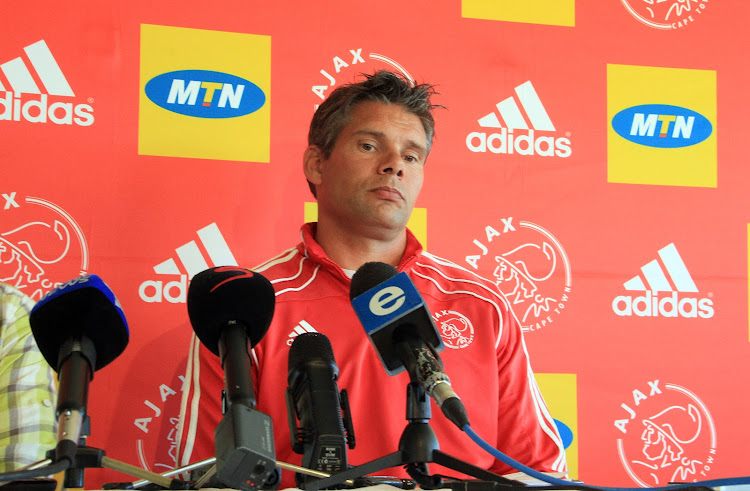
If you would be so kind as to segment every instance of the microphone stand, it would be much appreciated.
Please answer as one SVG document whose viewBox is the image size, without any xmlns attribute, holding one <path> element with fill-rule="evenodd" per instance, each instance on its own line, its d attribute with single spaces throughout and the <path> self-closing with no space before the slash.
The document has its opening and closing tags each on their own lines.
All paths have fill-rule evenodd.
<svg viewBox="0 0 750 491">
<path fill-rule="evenodd" d="M 212 457 L 180 469 L 176 469 L 162 474 L 162 476 L 169 476 L 192 470 L 198 467 L 212 465 L 212 467 L 207 471 L 205 475 L 195 482 L 194 487 L 199 490 L 215 473 L 215 465 L 213 465 L 216 461 L 216 457 Z M 331 474 L 324 472 L 280 461 L 274 462 L 278 468 L 319 478 L 326 478 L 331 477 Z M 133 488 L 138 488 L 148 483 L 148 481 L 140 481 L 133 483 Z M 354 487 L 355 483 L 353 480 L 346 480 L 345 485 L 349 487 Z"/>
<path fill-rule="evenodd" d="M 211 457 L 191 464 L 162 473 L 160 476 L 165 477 L 169 477 L 212 465 L 216 461 L 215 457 Z M 153 482 L 145 478 L 140 480 L 130 483 L 124 483 L 129 485 L 130 488 L 137 489 Z M 105 485 L 104 489 L 118 489 Z"/>
<path fill-rule="evenodd" d="M 70 466 L 64 473 L 63 485 L 64 489 L 84 487 L 84 468 L 107 468 L 149 481 L 169 489 L 189 489 L 187 482 L 176 479 L 170 479 L 161 475 L 143 469 L 105 456 L 106 452 L 100 449 L 86 446 L 86 440 L 90 433 L 90 418 L 87 414 L 83 421 L 74 459 Z M 56 456 L 56 450 L 52 449 L 45 454 L 48 459 L 54 462 Z"/>
<path fill-rule="evenodd" d="M 78 452 L 77 450 L 76 457 L 71 465 L 64 473 L 63 487 L 68 488 L 84 488 L 84 468 L 80 464 L 81 459 L 78 456 Z M 81 431 L 78 442 L 78 448 L 85 448 L 86 439 L 90 434 L 90 419 L 89 415 L 85 415 L 81 427 Z M 54 460 L 55 456 L 48 453 L 48 457 Z"/>
<path fill-rule="evenodd" d="M 439 445 L 436 435 L 428 423 L 431 417 L 430 400 L 421 384 L 413 379 L 407 386 L 407 425 L 402 433 L 397 451 L 366 463 L 346 470 L 324 479 L 307 481 L 305 489 L 311 491 L 337 486 L 350 479 L 356 479 L 391 467 L 404 466 L 407 472 L 422 489 L 438 489 L 444 487 L 442 478 L 430 475 L 426 463 L 435 463 L 481 480 L 494 482 L 511 487 L 525 487 L 524 485 L 468 463 L 439 450 Z"/>
<path fill-rule="evenodd" d="M 84 446 L 79 446 L 76 450 L 75 461 L 71 468 L 75 471 L 71 474 L 65 473 L 64 487 L 69 488 L 68 484 L 74 484 L 74 487 L 83 488 L 83 469 L 88 468 L 106 468 L 127 474 L 136 477 L 147 480 L 153 483 L 168 489 L 189 489 L 189 483 L 176 479 L 170 479 L 159 474 L 148 471 L 143 469 L 105 456 L 105 450 Z M 47 459 L 55 459 L 55 449 L 47 452 Z M 74 482 L 68 483 L 70 478 Z"/>
</svg>

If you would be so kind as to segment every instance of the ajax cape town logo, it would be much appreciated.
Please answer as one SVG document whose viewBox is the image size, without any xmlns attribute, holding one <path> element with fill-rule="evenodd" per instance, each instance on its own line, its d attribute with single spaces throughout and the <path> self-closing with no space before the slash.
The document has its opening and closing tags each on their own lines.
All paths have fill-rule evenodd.
<svg viewBox="0 0 750 491">
<path fill-rule="evenodd" d="M 664 486 L 673 482 L 693 482 L 707 479 L 714 464 L 716 455 L 716 430 L 713 419 L 706 405 L 693 392 L 679 385 L 653 380 L 632 391 L 632 401 L 629 397 L 621 405 L 621 418 L 614 421 L 616 430 L 618 455 L 625 470 L 634 482 L 643 487 Z"/>
<path fill-rule="evenodd" d="M 672 105 L 652 104 L 630 107 L 619 112 L 612 118 L 612 126 L 616 133 L 627 140 L 645 146 L 661 148 L 674 148 L 691 146 L 702 142 L 710 136 L 713 130 L 712 124 L 706 117 L 692 110 Z"/>
<path fill-rule="evenodd" d="M 202 118 L 230 118 L 242 116 L 255 112 L 265 104 L 266 97 L 263 91 L 255 84 L 238 76 L 215 71 L 197 70 L 182 70 L 161 74 L 148 81 L 145 86 L 145 93 L 152 102 L 162 108 L 183 115 Z"/>
<path fill-rule="evenodd" d="M 455 311 L 444 310 L 433 313 L 432 317 L 436 325 L 440 330 L 440 334 L 446 347 L 453 349 L 462 349 L 467 347 L 474 341 L 474 327 L 468 318 L 464 315 Z"/>
<path fill-rule="evenodd" d="M 378 70 L 384 69 L 401 75 L 413 84 L 414 80 L 405 68 L 396 61 L 386 56 L 376 53 L 363 53 L 363 48 L 343 50 L 335 56 L 319 70 L 319 74 L 311 88 L 314 98 L 314 109 L 316 110 L 320 103 L 327 97 L 328 93 L 340 85 L 357 80 L 362 73 L 373 73 Z"/>
<path fill-rule="evenodd" d="M 134 403 L 131 407 L 134 413 L 133 422 L 135 429 L 135 450 L 138 461 L 142 468 L 154 472 L 161 473 L 174 469 L 177 465 L 177 452 L 180 428 L 179 423 L 180 402 L 182 395 L 186 388 L 186 381 L 184 376 L 180 375 L 169 383 L 162 383 L 158 386 L 143 387 L 137 397 L 144 397 L 143 406 Z M 163 354 L 154 354 L 154 359 L 162 358 Z"/>
<path fill-rule="evenodd" d="M 621 0 L 622 4 L 631 15 L 643 24 L 656 29 L 667 30 L 677 29 L 688 26 L 697 20 L 704 12 L 710 0 Z"/>
<path fill-rule="evenodd" d="M 89 255 L 87 243 L 80 227 L 70 214 L 59 206 L 44 199 L 33 197 L 19 197 L 17 192 L 1 193 L 5 205 L 0 205 L 0 215 L 2 219 L 0 229 L 0 281 L 14 286 L 36 301 L 40 300 L 46 293 L 64 282 L 81 275 L 87 274 Z"/>
<path fill-rule="evenodd" d="M 507 298 L 524 331 L 536 331 L 548 326 L 562 313 L 568 301 L 571 288 L 571 269 L 567 255 L 559 241 L 547 230 L 531 222 L 519 221 L 514 217 L 508 217 L 487 226 L 472 243 L 478 250 L 464 258 L 470 269 L 487 279 L 495 281 L 497 287 Z"/>
</svg>

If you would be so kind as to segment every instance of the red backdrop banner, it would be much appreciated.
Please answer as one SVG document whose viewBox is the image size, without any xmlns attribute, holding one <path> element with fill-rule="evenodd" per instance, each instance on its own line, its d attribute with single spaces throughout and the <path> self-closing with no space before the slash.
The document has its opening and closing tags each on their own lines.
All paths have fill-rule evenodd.
<svg viewBox="0 0 750 491">
<path fill-rule="evenodd" d="M 300 167 L 309 121 L 318 104 L 337 86 L 382 67 L 437 86 L 436 140 L 426 168 L 426 181 L 412 225 L 429 250 L 490 278 L 509 299 L 524 327 L 527 345 L 544 394 L 566 440 L 571 474 L 589 484 L 645 486 L 748 474 L 750 355 L 748 316 L 748 243 L 750 216 L 746 139 L 750 3 L 737 0 L 617 0 L 498 0 L 380 1 L 376 6 L 338 0 L 287 3 L 226 0 L 220 4 L 81 0 L 69 6 L 50 1 L 6 2 L 0 23 L 0 144 L 3 173 L 0 189 L 0 280 L 16 285 L 37 300 L 51 288 L 80 274 L 96 273 L 117 293 L 129 322 L 131 341 L 123 356 L 95 375 L 90 395 L 91 446 L 106 449 L 108 456 L 160 473 L 175 467 L 178 416 L 191 330 L 185 304 L 190 278 L 203 268 L 225 264 L 254 265 L 298 241 L 298 226 L 316 212 Z M 89 470 L 87 487 L 130 478 L 107 470 Z M 444 319 L 461 332 L 461 318 Z"/>
</svg>

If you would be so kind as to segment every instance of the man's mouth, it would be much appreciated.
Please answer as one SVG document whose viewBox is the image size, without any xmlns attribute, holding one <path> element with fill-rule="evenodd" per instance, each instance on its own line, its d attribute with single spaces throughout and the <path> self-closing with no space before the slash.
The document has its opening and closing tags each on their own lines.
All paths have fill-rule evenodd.
<svg viewBox="0 0 750 491">
<path fill-rule="evenodd" d="M 402 194 L 398 189 L 387 186 L 381 186 L 374 189 L 373 190 L 377 196 L 383 199 L 394 201 L 401 201 L 404 199 Z"/>
</svg>

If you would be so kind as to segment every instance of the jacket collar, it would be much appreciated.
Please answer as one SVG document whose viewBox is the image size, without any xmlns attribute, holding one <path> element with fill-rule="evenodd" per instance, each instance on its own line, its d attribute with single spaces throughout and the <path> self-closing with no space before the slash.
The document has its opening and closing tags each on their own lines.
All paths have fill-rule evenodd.
<svg viewBox="0 0 750 491">
<path fill-rule="evenodd" d="M 314 262 L 324 267 L 336 275 L 346 278 L 347 282 L 350 280 L 339 266 L 329 258 L 325 252 L 315 239 L 315 233 L 318 222 L 310 222 L 303 225 L 300 232 L 302 240 L 298 247 L 299 252 Z M 422 246 L 412 232 L 407 227 L 406 232 L 407 238 L 405 252 L 401 259 L 397 268 L 399 272 L 406 270 L 417 260 L 423 251 Z"/>
</svg>

